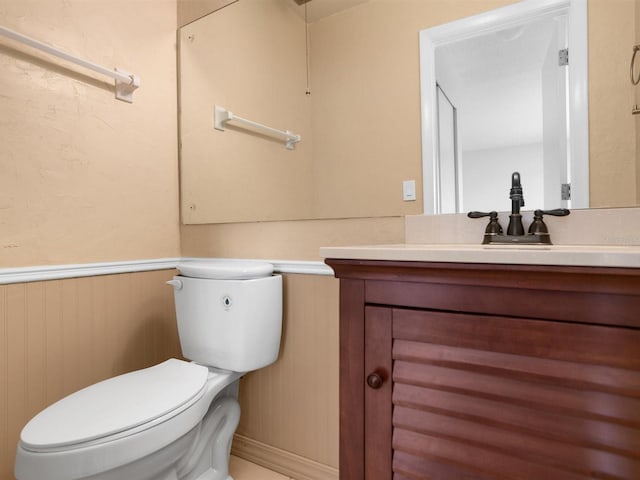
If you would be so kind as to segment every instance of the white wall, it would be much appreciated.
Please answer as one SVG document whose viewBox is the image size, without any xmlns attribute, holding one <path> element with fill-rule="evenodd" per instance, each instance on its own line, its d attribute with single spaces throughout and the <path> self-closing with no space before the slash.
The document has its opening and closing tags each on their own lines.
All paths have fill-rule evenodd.
<svg viewBox="0 0 640 480">
<path fill-rule="evenodd" d="M 543 207 L 543 190 L 542 186 L 543 172 L 542 158 L 543 152 L 542 143 L 524 145 L 492 149 L 469 151 L 462 151 L 463 179 L 463 200 L 462 211 L 510 211 L 511 205 L 509 198 L 509 191 L 511 187 L 511 176 L 514 171 L 520 172 L 525 202 L 524 210 L 534 210 Z M 496 172 L 491 177 L 487 177 L 486 171 Z"/>
</svg>

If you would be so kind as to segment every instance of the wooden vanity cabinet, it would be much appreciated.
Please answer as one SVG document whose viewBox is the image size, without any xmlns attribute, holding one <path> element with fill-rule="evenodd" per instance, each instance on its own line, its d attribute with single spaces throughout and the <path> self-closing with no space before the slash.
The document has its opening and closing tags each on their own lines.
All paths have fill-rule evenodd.
<svg viewBox="0 0 640 480">
<path fill-rule="evenodd" d="M 327 259 L 340 281 L 340 480 L 384 480 L 433 479 L 459 480 L 518 479 L 544 480 L 601 479 L 640 479 L 640 269 L 428 263 Z"/>
</svg>

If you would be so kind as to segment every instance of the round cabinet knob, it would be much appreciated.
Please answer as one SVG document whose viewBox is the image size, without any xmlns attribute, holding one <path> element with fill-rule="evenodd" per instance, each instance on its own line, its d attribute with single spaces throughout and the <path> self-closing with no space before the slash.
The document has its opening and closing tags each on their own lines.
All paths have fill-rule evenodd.
<svg viewBox="0 0 640 480">
<path fill-rule="evenodd" d="M 368 375 L 367 380 L 366 380 L 369 387 L 374 388 L 372 389 L 377 389 L 381 387 L 383 383 L 383 379 L 380 375 L 376 373 L 371 373 L 373 374 Z"/>
</svg>

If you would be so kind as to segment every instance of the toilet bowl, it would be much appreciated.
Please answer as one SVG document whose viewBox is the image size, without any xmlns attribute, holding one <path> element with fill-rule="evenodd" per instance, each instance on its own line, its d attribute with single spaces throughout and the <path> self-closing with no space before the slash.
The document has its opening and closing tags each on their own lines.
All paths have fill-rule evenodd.
<svg viewBox="0 0 640 480">
<path fill-rule="evenodd" d="M 276 360 L 279 351 L 282 311 L 281 277 L 271 275 L 273 266 L 262 262 L 189 262 L 178 267 L 181 273 L 169 282 L 174 288 L 180 341 L 184 356 L 193 362 L 171 359 L 160 364 L 103 381 L 71 394 L 37 414 L 23 429 L 16 454 L 15 475 L 18 480 L 63 480 L 76 479 L 109 480 L 229 480 L 228 461 L 231 442 L 240 417 L 240 410 L 237 399 L 239 378 L 245 372 L 266 366 Z"/>
</svg>

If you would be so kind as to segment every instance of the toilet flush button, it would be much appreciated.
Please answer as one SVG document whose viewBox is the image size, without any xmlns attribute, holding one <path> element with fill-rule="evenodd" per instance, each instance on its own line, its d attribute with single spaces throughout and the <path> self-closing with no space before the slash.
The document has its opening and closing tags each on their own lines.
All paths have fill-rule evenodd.
<svg viewBox="0 0 640 480">
<path fill-rule="evenodd" d="M 228 295 L 224 295 L 222 298 L 222 303 L 225 309 L 225 310 L 229 310 L 231 307 L 233 303 L 233 302 L 232 298 Z"/>
<path fill-rule="evenodd" d="M 180 290 L 183 288 L 183 284 L 181 280 L 175 279 L 171 280 L 166 282 L 166 283 L 174 287 L 175 290 Z"/>
</svg>

